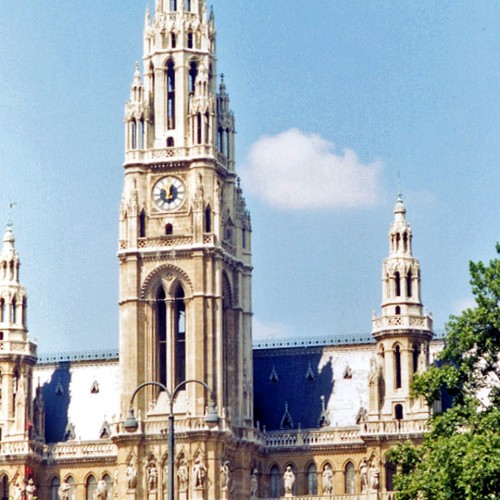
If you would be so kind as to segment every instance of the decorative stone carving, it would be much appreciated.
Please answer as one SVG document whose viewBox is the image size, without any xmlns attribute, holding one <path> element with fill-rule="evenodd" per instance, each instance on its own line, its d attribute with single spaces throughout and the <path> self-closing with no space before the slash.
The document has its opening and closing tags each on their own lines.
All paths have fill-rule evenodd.
<svg viewBox="0 0 500 500">
<path fill-rule="evenodd" d="M 201 456 L 198 456 L 195 460 L 193 467 L 193 487 L 196 489 L 202 489 L 204 488 L 207 470 L 206 466 L 204 464 Z"/>
<path fill-rule="evenodd" d="M 323 471 L 322 476 L 323 495 L 333 495 L 334 489 L 334 476 L 332 468 L 330 464 L 326 464 Z"/>
<path fill-rule="evenodd" d="M 95 491 L 94 495 L 94 499 L 97 500 L 106 500 L 108 497 L 108 493 L 107 486 L 106 482 L 102 479 L 100 479 L 97 483 L 96 491 Z"/>
<path fill-rule="evenodd" d="M 223 491 L 230 491 L 231 480 L 231 476 L 230 463 L 228 460 L 224 461 L 221 467 L 221 472 L 220 476 L 221 482 L 221 486 Z"/>
<path fill-rule="evenodd" d="M 60 496 L 61 500 L 70 500 L 71 496 L 71 486 L 65 479 L 60 486 L 59 491 Z"/>
<path fill-rule="evenodd" d="M 29 500 L 36 498 L 35 496 L 36 490 L 36 486 L 32 478 L 30 478 L 26 487 L 26 498 Z"/>
<path fill-rule="evenodd" d="M 177 472 L 177 476 L 179 484 L 179 491 L 183 492 L 187 490 L 188 489 L 189 477 L 187 463 L 185 458 L 183 457 L 179 463 Z"/>
<path fill-rule="evenodd" d="M 250 478 L 250 482 L 251 498 L 253 499 L 257 498 L 258 492 L 259 483 L 257 473 L 258 475 L 258 473 L 257 469 L 254 469 L 252 473 Z"/>
<path fill-rule="evenodd" d="M 148 491 L 152 491 L 157 489 L 158 481 L 158 470 L 155 463 L 151 463 L 148 468 L 148 473 L 147 477 L 148 485 Z"/>
<path fill-rule="evenodd" d="M 290 465 L 288 465 L 283 476 L 283 480 L 285 493 L 285 496 L 292 496 L 293 494 L 293 488 L 295 483 L 296 477 Z"/>
<path fill-rule="evenodd" d="M 134 465 L 132 459 L 131 459 L 128 464 L 126 470 L 127 489 L 135 489 L 137 485 L 137 473 Z"/>
</svg>

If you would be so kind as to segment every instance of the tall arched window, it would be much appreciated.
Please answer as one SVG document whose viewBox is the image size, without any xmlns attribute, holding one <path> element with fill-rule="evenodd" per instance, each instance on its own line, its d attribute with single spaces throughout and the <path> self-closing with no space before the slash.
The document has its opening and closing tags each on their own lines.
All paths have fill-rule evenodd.
<svg viewBox="0 0 500 500">
<path fill-rule="evenodd" d="M 166 296 L 164 289 L 161 286 L 157 291 L 155 304 L 156 312 L 156 332 L 157 344 L 158 366 L 157 380 L 166 386 L 167 380 L 167 339 Z"/>
<path fill-rule="evenodd" d="M 210 206 L 207 206 L 205 210 L 205 218 L 204 229 L 205 233 L 209 233 L 212 231 L 211 224 L 212 226 L 211 219 L 211 210 Z"/>
<path fill-rule="evenodd" d="M 318 483 L 317 468 L 315 464 L 312 464 L 308 467 L 307 472 L 307 482 L 308 488 L 307 486 L 308 495 L 317 495 L 318 493 Z"/>
<path fill-rule="evenodd" d="M 50 483 L 50 500 L 59 500 L 59 494 L 60 482 L 58 477 L 53 477 Z"/>
<path fill-rule="evenodd" d="M 355 494 L 355 468 L 352 462 L 348 462 L 346 465 L 345 470 L 345 493 L 348 494 Z"/>
<path fill-rule="evenodd" d="M 11 306 L 11 314 L 10 321 L 12 324 L 16 323 L 16 313 L 17 305 L 15 297 L 12 299 Z"/>
<path fill-rule="evenodd" d="M 26 297 L 23 297 L 22 304 L 22 316 L 21 318 L 22 324 L 26 329 L 27 325 L 27 301 Z"/>
<path fill-rule="evenodd" d="M 68 476 L 65 481 L 70 487 L 69 493 L 70 491 L 70 497 L 68 498 L 72 499 L 76 498 L 76 485 L 75 480 L 72 476 Z"/>
<path fill-rule="evenodd" d="M 4 500 L 9 500 L 9 481 L 7 476 L 5 475 L 4 474 L 0 480 L 0 485 L 1 499 Z"/>
<path fill-rule="evenodd" d="M 209 114 L 210 113 L 206 112 L 204 118 L 204 130 L 205 128 L 204 137 L 204 141 L 205 143 L 209 143 L 210 141 L 210 121 Z"/>
<path fill-rule="evenodd" d="M 194 35 L 192 31 L 189 31 L 187 34 L 187 48 L 193 48 L 194 46 Z"/>
<path fill-rule="evenodd" d="M 144 136 L 145 132 L 144 127 L 144 120 L 142 116 L 141 119 L 139 121 L 139 129 L 138 134 L 139 132 L 138 148 L 141 150 L 145 149 L 144 148 Z"/>
<path fill-rule="evenodd" d="M 176 11 L 177 9 L 177 0 L 170 0 L 170 10 L 172 11 Z"/>
<path fill-rule="evenodd" d="M 107 497 L 109 498 L 113 498 L 113 483 L 111 477 L 107 474 L 105 474 L 102 478 L 106 484 Z"/>
<path fill-rule="evenodd" d="M 394 484 L 393 479 L 397 471 L 396 465 L 394 463 L 390 462 L 386 462 L 385 468 L 386 470 L 386 490 L 389 491 L 393 491 L 394 489 Z"/>
<path fill-rule="evenodd" d="M 167 223 L 165 227 L 165 234 L 168 236 L 173 234 L 173 225 L 171 223 Z"/>
<path fill-rule="evenodd" d="M 184 289 L 179 284 L 175 295 L 174 318 L 175 350 L 175 383 L 176 385 L 186 380 L 186 322 L 185 299 Z"/>
<path fill-rule="evenodd" d="M 413 372 L 415 373 L 418 371 L 419 357 L 420 352 L 418 344 L 414 344 L 413 347 L 412 353 L 413 361 Z"/>
<path fill-rule="evenodd" d="M 86 485 L 86 500 L 94 500 L 94 495 L 96 490 L 97 484 L 96 478 L 92 475 L 91 475 L 87 478 Z"/>
<path fill-rule="evenodd" d="M 281 495 L 281 483 L 282 479 L 281 476 L 280 471 L 277 465 L 275 465 L 271 468 L 270 475 L 270 498 L 279 498 Z"/>
<path fill-rule="evenodd" d="M 137 133 L 137 127 L 135 118 L 131 121 L 130 125 L 131 129 L 131 144 L 130 142 L 131 149 L 136 149 Z"/>
<path fill-rule="evenodd" d="M 196 126 L 197 130 L 196 141 L 197 144 L 201 144 L 202 142 L 202 120 L 201 113 L 197 113 L 196 120 Z"/>
<path fill-rule="evenodd" d="M 190 63 L 189 80 L 189 91 L 192 95 L 195 91 L 195 86 L 197 75 L 198 70 L 197 67 L 197 63 L 193 61 L 193 62 Z"/>
<path fill-rule="evenodd" d="M 412 297 L 412 273 L 411 269 L 410 269 L 407 274 L 406 280 L 407 290 L 407 295 L 408 297 Z"/>
<path fill-rule="evenodd" d="M 191 0 L 185 0 L 185 10 L 188 12 L 192 11 L 191 10 Z"/>
<path fill-rule="evenodd" d="M 397 271 L 396 270 L 395 277 L 395 293 L 398 298 L 401 294 L 401 284 L 400 273 Z"/>
<path fill-rule="evenodd" d="M 0 299 L 0 322 L 4 322 L 5 320 L 5 301 L 2 297 L 2 299 Z"/>
<path fill-rule="evenodd" d="M 139 238 L 144 238 L 146 235 L 146 217 L 144 209 L 140 211 L 139 220 Z"/>
<path fill-rule="evenodd" d="M 400 347 L 398 344 L 395 348 L 394 352 L 394 356 L 395 378 L 395 385 L 396 389 L 401 388 L 402 384 L 401 375 L 401 352 Z"/>
<path fill-rule="evenodd" d="M 174 63 L 172 60 L 168 60 L 166 68 L 167 86 L 167 128 L 170 130 L 175 128 L 175 72 Z"/>
</svg>

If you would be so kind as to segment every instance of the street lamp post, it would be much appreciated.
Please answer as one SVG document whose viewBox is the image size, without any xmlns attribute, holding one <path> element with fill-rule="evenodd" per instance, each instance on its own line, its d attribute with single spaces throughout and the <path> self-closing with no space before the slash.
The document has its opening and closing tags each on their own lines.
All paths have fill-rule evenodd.
<svg viewBox="0 0 500 500">
<path fill-rule="evenodd" d="M 139 385 L 135 390 L 131 398 L 128 415 L 124 423 L 124 427 L 127 432 L 135 432 L 138 428 L 138 423 L 135 417 L 132 404 L 137 393 L 143 388 L 150 385 L 157 386 L 166 393 L 169 401 L 168 430 L 168 495 L 169 500 L 174 500 L 174 449 L 175 445 L 174 424 L 174 413 L 173 409 L 176 396 L 181 389 L 189 383 L 197 383 L 203 385 L 209 394 L 211 398 L 204 418 L 206 423 L 213 424 L 217 424 L 219 420 L 216 410 L 214 394 L 206 383 L 195 379 L 190 379 L 180 383 L 176 386 L 171 395 L 165 385 L 159 382 L 145 382 Z"/>
</svg>

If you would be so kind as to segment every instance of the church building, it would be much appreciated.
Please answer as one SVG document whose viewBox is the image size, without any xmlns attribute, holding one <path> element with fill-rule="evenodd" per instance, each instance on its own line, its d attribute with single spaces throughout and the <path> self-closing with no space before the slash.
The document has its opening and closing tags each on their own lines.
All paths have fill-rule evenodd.
<svg viewBox="0 0 500 500">
<path fill-rule="evenodd" d="M 412 252 L 412 232 L 401 195 L 397 199 L 389 232 L 389 253 L 382 265 L 382 307 L 379 315 L 373 315 L 371 336 L 252 342 L 252 226 L 235 165 L 235 120 L 223 76 L 218 80 L 215 19 L 204 0 L 157 0 L 154 12 L 146 11 L 142 65 L 137 64 L 125 110 L 125 154 L 122 197 L 119 212 L 118 270 L 119 276 L 119 351 L 39 356 L 27 330 L 26 311 L 28 294 L 19 279 L 20 257 L 16 251 L 12 224 L 8 223 L 0 256 L 0 499 L 86 500 L 103 499 L 136 500 L 238 500 L 281 498 L 320 499 L 393 499 L 392 466 L 386 459 L 387 450 L 403 440 L 421 441 L 430 411 L 421 398 L 413 398 L 409 390 L 413 374 L 426 369 L 441 345 L 433 336 L 432 319 L 422 305 L 420 264 Z"/>
</svg>

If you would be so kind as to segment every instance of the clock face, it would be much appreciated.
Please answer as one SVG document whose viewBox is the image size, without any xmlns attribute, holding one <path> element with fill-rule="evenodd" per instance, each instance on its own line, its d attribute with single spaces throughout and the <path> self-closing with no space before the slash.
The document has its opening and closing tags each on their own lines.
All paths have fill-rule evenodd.
<svg viewBox="0 0 500 500">
<path fill-rule="evenodd" d="M 177 209 L 182 205 L 185 197 L 185 187 L 182 181 L 175 177 L 168 176 L 159 180 L 155 185 L 153 189 L 153 198 L 156 205 L 160 210 L 171 211 Z"/>
</svg>

